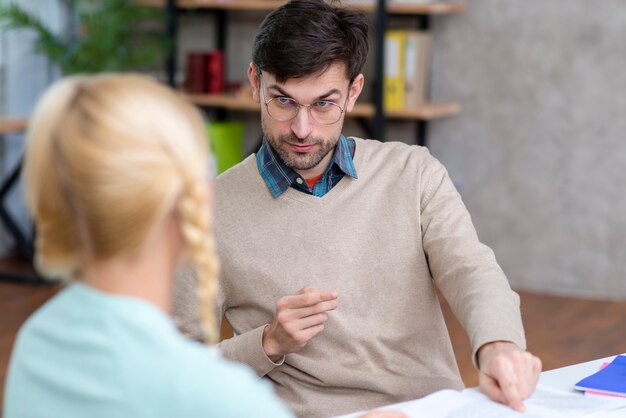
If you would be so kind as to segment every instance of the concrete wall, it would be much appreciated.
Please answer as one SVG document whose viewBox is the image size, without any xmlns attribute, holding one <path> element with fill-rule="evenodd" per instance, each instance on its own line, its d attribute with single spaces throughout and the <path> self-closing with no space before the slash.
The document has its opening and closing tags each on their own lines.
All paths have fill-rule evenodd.
<svg viewBox="0 0 626 418">
<path fill-rule="evenodd" d="M 482 239 L 492 246 L 511 282 L 515 287 L 562 294 L 626 299 L 626 3 L 622 0 L 475 0 L 466 14 L 436 18 L 435 23 L 433 94 L 438 99 L 459 99 L 464 109 L 462 115 L 432 124 L 430 149 L 445 163 L 461 191 Z"/>
<path fill-rule="evenodd" d="M 626 299 L 626 79 L 626 3 L 622 0 L 473 0 L 467 13 L 433 18 L 434 35 L 432 91 L 435 100 L 459 100 L 464 108 L 461 115 L 431 123 L 429 149 L 447 166 L 471 213 L 481 238 L 493 248 L 514 287 L 560 294 Z M 246 12 L 232 13 L 228 33 L 228 75 L 231 80 L 244 80 L 253 36 L 263 14 Z M 18 114 L 27 114 L 48 73 L 42 63 L 28 62 L 22 56 L 20 65 L 12 70 L 8 110 Z M 190 16 L 181 19 L 181 61 L 185 50 L 215 47 L 211 15 Z M 390 127 L 387 139 L 410 141 L 414 138 L 413 124 L 399 123 Z M 252 147 L 260 132 L 257 114 L 241 113 L 234 116 L 247 120 L 248 146 Z M 346 134 L 364 135 L 354 123 L 346 125 Z"/>
<path fill-rule="evenodd" d="M 461 115 L 431 123 L 429 148 L 448 168 L 472 215 L 481 238 L 493 248 L 514 287 L 553 293 L 594 297 L 626 298 L 626 133 L 626 3 L 622 0 L 473 0 L 467 13 L 436 17 L 432 20 L 434 32 L 432 93 L 435 100 L 458 100 L 464 108 Z M 228 35 L 228 74 L 231 79 L 244 79 L 253 36 L 263 14 L 231 13 Z M 183 48 L 214 47 L 210 15 L 187 17 L 180 40 Z M 389 124 L 387 139 L 411 142 L 414 138 L 413 123 Z M 242 114 L 248 121 L 249 137 L 255 138 L 259 132 L 256 115 Z M 356 124 L 348 123 L 345 131 L 349 134 L 364 135 Z M 411 21 L 401 19 L 389 24 L 411 26 Z"/>
</svg>

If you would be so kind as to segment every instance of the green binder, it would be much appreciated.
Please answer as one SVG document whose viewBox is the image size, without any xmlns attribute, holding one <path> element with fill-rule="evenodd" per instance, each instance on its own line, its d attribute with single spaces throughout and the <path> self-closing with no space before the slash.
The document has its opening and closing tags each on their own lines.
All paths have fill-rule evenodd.
<svg viewBox="0 0 626 418">
<path fill-rule="evenodd" d="M 207 125 L 207 131 L 209 138 L 211 148 L 211 152 L 216 161 L 217 175 L 225 171 L 242 160 L 244 155 L 244 137 L 245 127 L 244 122 L 236 121 L 220 122 L 209 122 Z"/>
</svg>

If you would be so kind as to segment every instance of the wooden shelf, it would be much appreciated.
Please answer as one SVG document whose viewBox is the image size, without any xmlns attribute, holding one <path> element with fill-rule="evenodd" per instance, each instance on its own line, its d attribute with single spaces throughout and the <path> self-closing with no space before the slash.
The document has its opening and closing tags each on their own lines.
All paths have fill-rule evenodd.
<svg viewBox="0 0 626 418">
<path fill-rule="evenodd" d="M 421 14 L 432 15 L 447 14 L 464 12 L 467 8 L 467 4 L 464 2 L 456 2 L 452 3 L 446 2 L 435 2 L 427 4 L 394 4 L 393 1 L 389 1 L 386 8 L 386 12 L 393 14 L 404 14 L 417 15 Z M 367 12 L 376 12 L 376 4 L 345 3 L 344 6 L 351 7 Z"/>
<path fill-rule="evenodd" d="M 267 11 L 274 10 L 287 2 L 284 0 L 177 0 L 177 7 L 184 9 L 208 9 L 231 10 L 250 10 Z M 391 0 L 386 8 L 389 13 L 396 14 L 430 14 L 434 15 L 463 12 L 467 9 L 467 4 L 465 1 L 453 2 L 436 2 L 425 4 L 395 4 Z M 367 12 L 374 12 L 376 9 L 376 2 L 346 2 L 342 5 Z M 162 7 L 166 4 L 166 0 L 136 0 L 137 3 L 144 5 Z"/>
<path fill-rule="evenodd" d="M 26 130 L 28 119 L 22 118 L 9 119 L 0 116 L 0 134 L 15 132 L 21 132 Z"/>
<path fill-rule="evenodd" d="M 453 115 L 460 112 L 460 106 L 455 103 L 428 103 L 416 108 L 386 111 L 384 116 L 394 119 L 417 120 L 431 120 Z M 186 94 L 185 96 L 194 104 L 207 107 L 243 111 L 259 111 L 260 105 L 254 102 L 249 98 L 230 95 L 208 94 Z M 375 116 L 375 108 L 373 104 L 369 103 L 357 103 L 353 111 L 347 114 L 348 117 L 359 117 L 370 118 Z"/>
<path fill-rule="evenodd" d="M 454 115 L 460 113 L 461 109 L 460 104 L 452 102 L 450 103 L 427 103 L 421 106 L 414 108 L 409 108 L 400 110 L 386 111 L 385 116 L 392 119 L 425 120 L 424 121 L 437 119 Z"/>
<path fill-rule="evenodd" d="M 197 105 L 202 106 L 232 110 L 249 111 L 259 111 L 260 105 L 254 102 L 251 98 L 222 94 L 184 94 L 191 102 Z"/>
</svg>

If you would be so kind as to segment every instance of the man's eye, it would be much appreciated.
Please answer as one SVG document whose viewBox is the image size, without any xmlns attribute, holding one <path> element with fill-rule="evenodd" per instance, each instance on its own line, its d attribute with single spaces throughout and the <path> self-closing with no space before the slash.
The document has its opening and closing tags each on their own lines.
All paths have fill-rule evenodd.
<svg viewBox="0 0 626 418">
<path fill-rule="evenodd" d="M 282 105 L 288 106 L 293 104 L 294 100 L 286 97 L 278 97 L 274 99 L 276 102 Z"/>
<path fill-rule="evenodd" d="M 316 110 L 321 111 L 326 111 L 330 110 L 334 107 L 334 103 L 330 101 L 316 101 L 314 105 Z"/>
</svg>

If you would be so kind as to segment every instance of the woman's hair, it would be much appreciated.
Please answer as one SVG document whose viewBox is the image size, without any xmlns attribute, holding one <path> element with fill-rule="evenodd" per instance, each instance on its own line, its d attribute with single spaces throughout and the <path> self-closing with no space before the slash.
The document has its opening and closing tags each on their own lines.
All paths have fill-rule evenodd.
<svg viewBox="0 0 626 418">
<path fill-rule="evenodd" d="M 207 140 L 203 120 L 196 109 L 170 89 L 145 76 L 128 74 L 111 74 L 95 76 L 76 76 L 60 80 L 48 90 L 37 106 L 28 131 L 25 170 L 27 204 L 36 224 L 36 264 L 43 274 L 68 280 L 79 278 L 85 257 L 98 263 L 136 252 L 158 229 L 170 214 L 175 213 L 190 256 L 198 268 L 200 309 L 207 340 L 214 343 L 217 337 L 213 298 L 216 291 L 217 262 L 208 201 L 208 182 L 210 170 Z"/>
</svg>

